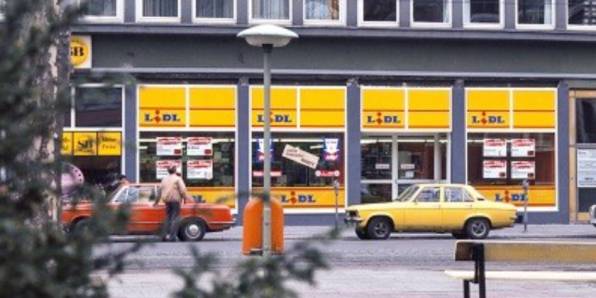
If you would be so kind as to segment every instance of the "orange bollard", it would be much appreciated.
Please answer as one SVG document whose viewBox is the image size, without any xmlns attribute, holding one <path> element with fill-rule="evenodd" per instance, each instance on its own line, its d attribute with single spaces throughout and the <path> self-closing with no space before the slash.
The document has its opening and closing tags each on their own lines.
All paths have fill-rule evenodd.
<svg viewBox="0 0 596 298">
<path fill-rule="evenodd" d="M 263 209 L 263 200 L 259 198 L 250 198 L 244 209 L 243 218 L 243 233 L 242 254 L 247 255 L 260 254 L 262 251 L 262 231 Z M 272 239 L 271 244 L 271 254 L 283 254 L 283 247 L 284 235 L 283 237 L 284 221 L 283 209 L 279 200 L 271 198 L 271 235 Z"/>
</svg>

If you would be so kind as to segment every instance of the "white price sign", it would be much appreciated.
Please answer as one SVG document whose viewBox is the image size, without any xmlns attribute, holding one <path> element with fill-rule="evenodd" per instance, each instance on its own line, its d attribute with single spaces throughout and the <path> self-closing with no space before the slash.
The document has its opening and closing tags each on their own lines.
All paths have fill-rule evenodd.
<svg viewBox="0 0 596 298">
<path fill-rule="evenodd" d="M 187 140 L 187 156 L 213 156 L 213 145 L 212 138 L 208 137 L 189 137 Z"/>
<path fill-rule="evenodd" d="M 291 160 L 298 163 L 314 169 L 318 166 L 319 157 L 315 155 L 308 152 L 304 151 L 297 147 L 294 147 L 290 145 L 285 145 L 284 150 L 282 154 L 283 157 Z"/>
<path fill-rule="evenodd" d="M 178 156 L 182 155 L 182 138 L 178 137 L 157 137 L 156 154 L 158 156 Z"/>
<path fill-rule="evenodd" d="M 596 149 L 577 149 L 577 186 L 584 188 L 596 188 Z"/>
<path fill-rule="evenodd" d="M 211 180 L 213 177 L 213 160 L 187 160 L 187 179 L 196 179 Z"/>
<path fill-rule="evenodd" d="M 507 178 L 507 162 L 503 160 L 483 160 L 483 178 L 488 179 L 503 179 Z"/>
<path fill-rule="evenodd" d="M 488 157 L 505 157 L 507 154 L 507 143 L 505 139 L 484 139 L 483 142 L 483 156 Z"/>
<path fill-rule="evenodd" d="M 535 155 L 535 140 L 533 139 L 512 139 L 511 142 L 511 156 L 514 157 L 534 157 Z"/>
<path fill-rule="evenodd" d="M 531 180 L 535 179 L 535 162 L 533 161 L 512 161 L 511 164 L 511 178 L 514 179 L 527 179 Z"/>
<path fill-rule="evenodd" d="M 157 179 L 161 179 L 169 175 L 168 170 L 170 167 L 175 166 L 176 168 L 178 173 L 182 173 L 182 162 L 179 160 L 160 160 L 156 161 L 156 177 Z"/>
</svg>

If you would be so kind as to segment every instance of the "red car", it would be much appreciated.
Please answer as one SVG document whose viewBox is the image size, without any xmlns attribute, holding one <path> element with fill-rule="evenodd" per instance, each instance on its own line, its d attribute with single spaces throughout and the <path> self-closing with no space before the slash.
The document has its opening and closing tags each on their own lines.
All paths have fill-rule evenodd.
<svg viewBox="0 0 596 298">
<path fill-rule="evenodd" d="M 153 205 L 159 193 L 159 184 L 131 184 L 120 187 L 110 195 L 108 206 L 116 208 L 121 204 L 128 203 L 131 207 L 131 217 L 127 229 L 127 234 L 159 234 L 165 221 L 166 216 L 165 205 L 161 201 L 157 206 Z M 235 223 L 230 207 L 223 204 L 216 204 L 189 202 L 187 201 L 181 206 L 178 236 L 183 241 L 197 241 L 202 239 L 207 232 L 216 232 L 228 229 Z M 82 228 L 92 213 L 93 204 L 89 202 L 82 202 L 75 205 L 65 205 L 61 217 L 62 224 L 70 231 Z"/>
</svg>

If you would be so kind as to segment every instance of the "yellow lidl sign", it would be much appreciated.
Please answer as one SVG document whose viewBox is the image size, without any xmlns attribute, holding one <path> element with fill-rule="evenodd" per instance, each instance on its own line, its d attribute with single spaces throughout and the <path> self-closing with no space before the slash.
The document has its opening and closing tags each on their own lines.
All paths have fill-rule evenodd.
<svg viewBox="0 0 596 298">
<path fill-rule="evenodd" d="M 483 186 L 476 185 L 475 188 L 488 199 L 494 201 L 511 203 L 519 207 L 524 205 L 524 192 L 521 185 Z M 554 185 L 540 185 L 542 186 L 531 185 L 528 191 L 528 206 L 533 207 L 556 207 L 556 189 Z"/>
<path fill-rule="evenodd" d="M 523 130 L 536 128 L 543 129 L 555 129 L 556 97 L 556 90 L 551 88 L 470 88 L 466 90 L 467 110 L 467 127 L 482 130 L 500 129 Z"/>
<path fill-rule="evenodd" d="M 451 118 L 450 111 L 451 92 L 449 88 L 421 88 L 399 87 L 372 87 L 362 86 L 362 129 L 406 129 L 410 130 L 423 129 L 432 129 L 449 130 Z"/>
<path fill-rule="evenodd" d="M 236 208 L 236 198 L 235 191 L 234 187 L 188 187 L 188 192 L 195 202 L 208 203 L 220 204 L 224 204 L 232 208 Z"/>
<path fill-rule="evenodd" d="M 91 40 L 91 36 L 84 36 L 72 35 L 70 42 L 70 57 L 71 63 L 74 68 L 90 68 L 91 66 L 92 53 Z"/>
<path fill-rule="evenodd" d="M 335 208 L 335 193 L 333 187 L 272 187 L 271 194 L 273 198 L 280 200 L 284 208 Z M 340 186 L 338 194 L 338 207 L 341 208 L 345 207 L 345 189 Z M 254 189 L 254 191 L 258 193 L 262 189 Z"/>
</svg>

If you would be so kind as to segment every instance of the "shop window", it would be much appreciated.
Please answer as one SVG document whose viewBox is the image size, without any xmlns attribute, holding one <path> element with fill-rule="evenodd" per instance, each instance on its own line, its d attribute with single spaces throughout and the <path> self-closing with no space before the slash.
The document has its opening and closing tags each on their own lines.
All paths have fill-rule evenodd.
<svg viewBox="0 0 596 298">
<path fill-rule="evenodd" d="M 371 184 L 361 183 L 361 201 L 363 204 L 372 203 L 387 202 L 391 201 L 392 197 L 392 183 L 384 184 Z"/>
<path fill-rule="evenodd" d="M 311 23 L 312 24 L 338 24 L 344 21 L 342 15 L 344 8 L 344 0 L 304 0 L 304 18 L 305 24 Z"/>
<path fill-rule="evenodd" d="M 413 6 L 413 11 L 412 16 L 413 18 L 412 23 L 414 26 L 418 24 L 420 25 L 427 24 L 432 26 L 433 25 L 449 24 L 450 20 L 450 4 L 448 0 L 412 0 Z"/>
<path fill-rule="evenodd" d="M 256 20 L 279 21 L 286 22 L 290 20 L 290 11 L 291 5 L 290 0 L 252 0 L 251 11 L 251 19 Z"/>
<path fill-rule="evenodd" d="M 368 24 L 372 25 L 377 24 L 384 24 L 397 25 L 397 0 L 359 0 L 360 8 L 360 22 L 363 24 Z"/>
<path fill-rule="evenodd" d="M 273 133 L 272 143 L 271 185 L 275 187 L 303 187 L 332 186 L 335 179 L 343 186 L 344 178 L 344 159 L 343 134 L 333 133 L 310 133 Z M 263 142 L 261 133 L 254 133 L 252 143 L 252 184 L 256 187 L 263 187 Z M 312 168 L 296 161 L 284 154 L 284 150 L 291 150 L 299 148 L 299 154 L 305 152 L 309 160 L 318 159 Z"/>
<path fill-rule="evenodd" d="M 75 166 L 83 175 L 84 182 L 90 185 L 99 185 L 104 187 L 107 189 L 117 178 L 117 177 L 121 172 L 122 161 L 121 156 L 65 156 L 65 161 Z"/>
<path fill-rule="evenodd" d="M 492 28 L 502 26 L 502 22 L 503 0 L 466 0 L 464 3 L 464 24 L 470 27 L 488 27 Z"/>
<path fill-rule="evenodd" d="M 140 182 L 158 182 L 166 175 L 168 166 L 176 165 L 188 187 L 234 186 L 235 143 L 234 132 L 143 132 L 140 135 L 139 149 L 140 155 Z"/>
<path fill-rule="evenodd" d="M 568 0 L 568 24 L 571 26 L 579 26 L 577 27 L 586 26 L 596 26 L 596 0 Z"/>
<path fill-rule="evenodd" d="M 137 0 L 137 15 L 139 20 L 154 21 L 174 21 L 179 20 L 180 16 L 180 0 Z"/>
<path fill-rule="evenodd" d="M 577 143 L 596 143 L 596 99 L 576 99 L 576 117 L 577 121 L 576 128 Z"/>
<path fill-rule="evenodd" d="M 555 143 L 554 134 L 550 133 L 470 133 L 468 137 L 468 180 L 471 185 L 521 185 L 523 181 L 527 179 L 531 185 L 554 185 L 556 172 L 555 161 Z"/>
<path fill-rule="evenodd" d="M 518 26 L 522 27 L 527 26 L 550 26 L 554 25 L 554 19 L 553 15 L 554 11 L 554 0 L 517 0 L 517 22 Z"/>
<path fill-rule="evenodd" d="M 91 88 L 85 87 L 83 88 L 75 88 L 75 127 L 122 127 L 122 89 L 110 87 L 95 87 Z M 70 117 L 69 115 L 66 120 Z"/>
<path fill-rule="evenodd" d="M 392 142 L 391 138 L 375 138 L 369 137 L 361 141 L 361 155 L 362 179 L 392 179 Z M 391 197 L 391 191 L 389 191 L 389 197 Z"/>
<path fill-rule="evenodd" d="M 433 137 L 398 137 L 398 179 L 403 180 L 435 180 L 435 170 L 441 172 L 438 179 L 446 180 L 446 165 L 447 153 L 446 147 L 447 143 L 444 136 L 436 141 Z M 435 168 L 435 149 L 441 150 L 438 153 L 441 163 Z"/>
<path fill-rule="evenodd" d="M 201 20 L 211 20 L 215 21 L 220 20 L 234 20 L 235 0 L 194 0 L 195 10 L 195 18 Z"/>
</svg>

